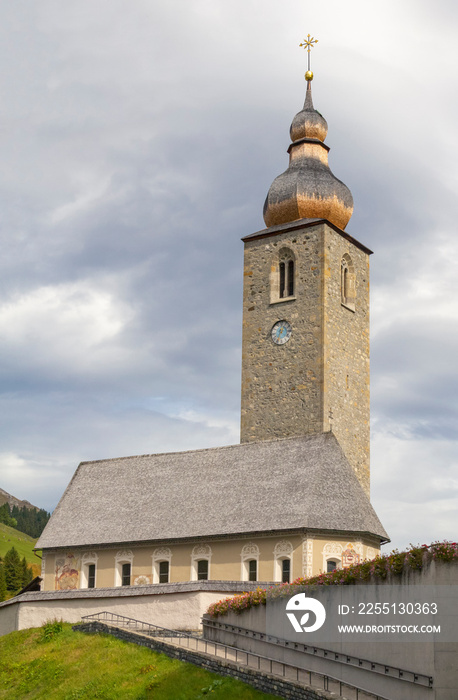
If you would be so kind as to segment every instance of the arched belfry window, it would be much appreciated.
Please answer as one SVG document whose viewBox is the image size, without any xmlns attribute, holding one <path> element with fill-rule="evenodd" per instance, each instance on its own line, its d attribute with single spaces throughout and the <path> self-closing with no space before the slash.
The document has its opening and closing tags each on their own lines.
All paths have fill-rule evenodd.
<svg viewBox="0 0 458 700">
<path fill-rule="evenodd" d="M 355 311 L 356 288 L 356 282 L 354 268 L 350 255 L 346 253 L 342 258 L 341 263 L 341 304 L 353 311 Z"/>
<path fill-rule="evenodd" d="M 295 274 L 296 272 L 295 257 L 291 250 L 283 247 L 279 252 L 278 257 L 273 263 L 272 267 L 271 284 L 271 303 L 285 300 L 290 300 L 295 298 Z"/>
<path fill-rule="evenodd" d="M 279 271 L 280 271 L 279 280 L 279 298 L 281 299 L 294 296 L 295 282 L 294 276 L 295 272 L 295 263 L 291 251 L 287 250 L 283 250 L 280 254 Z"/>
</svg>

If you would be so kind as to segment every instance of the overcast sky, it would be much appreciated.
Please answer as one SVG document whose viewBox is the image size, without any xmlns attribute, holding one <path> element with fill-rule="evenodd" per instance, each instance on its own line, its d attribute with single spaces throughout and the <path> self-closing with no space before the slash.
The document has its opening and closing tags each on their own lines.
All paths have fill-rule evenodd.
<svg viewBox="0 0 458 700">
<path fill-rule="evenodd" d="M 372 249 L 372 501 L 395 547 L 456 537 L 458 502 L 457 398 L 458 314 L 458 213 L 457 4 L 451 0 L 320 1 L 290 0 L 80 0 L 76 3 L 46 0 L 0 1 L 0 341 L 1 364 L 0 488 L 52 511 L 80 460 L 216 446 L 239 442 L 243 236 L 263 228 L 262 206 L 271 181 L 287 167 L 290 122 L 304 101 L 306 52 L 297 46 L 309 32 L 320 40 L 313 52 L 314 104 L 329 122 L 330 167 L 352 190 L 356 208 L 346 231 Z"/>
</svg>

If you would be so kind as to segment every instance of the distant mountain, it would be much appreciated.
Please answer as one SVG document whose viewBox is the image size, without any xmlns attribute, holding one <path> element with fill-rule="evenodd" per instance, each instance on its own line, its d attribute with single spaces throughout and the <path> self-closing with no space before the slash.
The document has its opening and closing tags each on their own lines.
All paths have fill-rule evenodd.
<svg viewBox="0 0 458 700">
<path fill-rule="evenodd" d="M 0 488 L 0 506 L 7 502 L 10 507 L 10 509 L 14 506 L 21 508 L 26 508 L 31 509 L 40 510 L 40 508 L 31 504 L 28 500 L 22 500 L 18 499 L 10 494 L 4 490 Z"/>
</svg>

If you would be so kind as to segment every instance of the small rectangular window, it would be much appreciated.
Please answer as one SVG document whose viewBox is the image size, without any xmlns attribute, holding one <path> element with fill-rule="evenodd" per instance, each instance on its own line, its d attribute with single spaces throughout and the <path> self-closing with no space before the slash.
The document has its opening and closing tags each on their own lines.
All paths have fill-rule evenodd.
<svg viewBox="0 0 458 700">
<path fill-rule="evenodd" d="M 122 565 L 122 586 L 130 586 L 131 584 L 131 564 L 129 563 L 125 563 L 123 564 Z"/>
<path fill-rule="evenodd" d="M 328 560 L 327 563 L 327 571 L 328 573 L 333 571 L 337 568 L 337 564 L 336 561 L 330 560 Z"/>
<path fill-rule="evenodd" d="M 255 560 L 250 560 L 249 563 L 249 581 L 256 581 L 257 579 L 257 561 Z"/>
<path fill-rule="evenodd" d="M 290 561 L 289 559 L 286 559 L 282 560 L 282 582 L 285 583 L 289 583 L 290 581 Z"/>
<path fill-rule="evenodd" d="M 167 561 L 161 561 L 159 564 L 159 583 L 168 583 L 169 581 L 169 562 Z"/>
<path fill-rule="evenodd" d="M 197 579 L 200 580 L 208 580 L 208 560 L 199 560 L 197 563 Z"/>
<path fill-rule="evenodd" d="M 89 564 L 88 567 L 88 575 L 87 584 L 88 588 L 95 588 L 95 568 L 96 570 L 95 564 Z"/>
</svg>

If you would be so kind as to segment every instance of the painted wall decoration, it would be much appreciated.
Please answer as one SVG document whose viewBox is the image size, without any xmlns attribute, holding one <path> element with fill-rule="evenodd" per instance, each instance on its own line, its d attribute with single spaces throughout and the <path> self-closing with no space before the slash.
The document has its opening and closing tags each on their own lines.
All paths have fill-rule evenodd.
<svg viewBox="0 0 458 700">
<path fill-rule="evenodd" d="M 255 559 L 259 558 L 260 552 L 258 545 L 254 543 L 249 543 L 244 545 L 241 552 L 241 556 L 242 560 L 251 559 Z"/>
<path fill-rule="evenodd" d="M 133 585 L 137 586 L 138 585 L 147 585 L 152 583 L 152 577 L 148 575 L 140 575 L 135 578 L 133 582 Z"/>
<path fill-rule="evenodd" d="M 345 545 L 345 549 L 342 554 L 342 566 L 345 567 L 350 566 L 354 564 L 358 564 L 361 558 L 359 553 L 356 550 L 355 545 L 349 542 Z"/>
<path fill-rule="evenodd" d="M 367 547 L 366 555 L 366 559 L 371 560 L 375 558 L 379 553 L 379 551 L 371 547 Z"/>
<path fill-rule="evenodd" d="M 78 588 L 79 570 L 79 559 L 74 554 L 69 552 L 63 558 L 56 558 L 55 567 L 55 590 L 72 590 Z"/>
<path fill-rule="evenodd" d="M 328 542 L 324 547 L 322 552 L 323 556 L 323 560 L 322 567 L 321 571 L 326 572 L 328 571 L 328 561 L 331 560 L 335 561 L 337 569 L 346 565 L 343 562 L 343 553 L 344 547 L 341 543 L 335 542 Z M 348 548 L 348 545 L 345 545 L 345 548 Z"/>
</svg>

